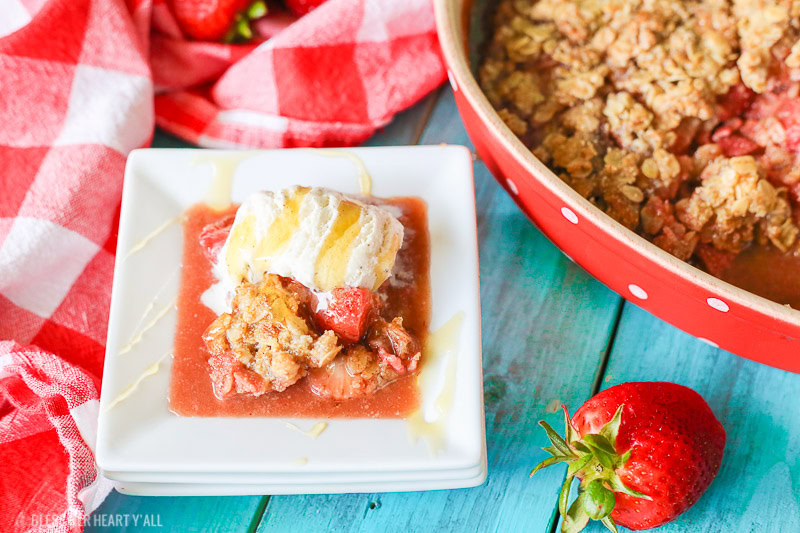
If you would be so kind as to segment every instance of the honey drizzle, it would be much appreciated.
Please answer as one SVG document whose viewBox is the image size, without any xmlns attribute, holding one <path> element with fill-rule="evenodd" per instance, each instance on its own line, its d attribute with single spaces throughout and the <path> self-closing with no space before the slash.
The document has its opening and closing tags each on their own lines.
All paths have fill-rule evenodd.
<svg viewBox="0 0 800 533">
<path fill-rule="evenodd" d="M 225 155 L 209 155 L 205 154 L 199 155 L 193 160 L 193 165 L 206 164 L 211 164 L 213 169 L 213 177 L 206 198 L 205 203 L 211 208 L 218 211 L 222 211 L 230 206 L 232 201 L 231 196 L 235 172 L 240 163 L 254 155 L 256 151 L 243 151 L 237 153 Z"/>
<path fill-rule="evenodd" d="M 318 438 L 321 434 L 328 426 L 327 422 L 322 421 L 316 423 L 311 429 L 307 431 L 303 431 L 300 427 L 292 423 L 288 422 L 284 422 L 285 426 L 289 428 L 299 432 L 309 438 L 314 439 Z"/>
<path fill-rule="evenodd" d="M 118 355 L 122 355 L 129 352 L 138 344 L 142 341 L 145 333 L 157 325 L 158 322 L 171 310 L 176 306 L 177 301 L 175 300 L 166 306 L 146 325 L 133 335 L 126 345 L 121 348 Z"/>
<path fill-rule="evenodd" d="M 132 395 L 141 383 L 148 377 L 155 375 L 160 369 L 160 363 L 171 353 L 166 353 L 158 360 L 146 368 L 141 375 L 128 386 L 106 407 L 105 411 L 107 412 Z"/>
<path fill-rule="evenodd" d="M 152 240 L 172 225 L 182 220 L 184 215 L 180 215 L 165 221 L 160 225 L 132 246 L 126 255 L 125 259 L 140 251 L 147 246 L 150 242 Z"/>
<path fill-rule="evenodd" d="M 320 155 L 328 157 L 336 157 L 349 159 L 356 167 L 358 173 L 359 187 L 361 195 L 371 196 L 372 192 L 372 179 L 366 167 L 360 157 L 351 152 L 344 150 L 335 150 L 313 149 L 313 152 Z"/>
<path fill-rule="evenodd" d="M 413 444 L 423 437 L 431 454 L 436 455 L 445 448 L 444 440 L 447 423 L 454 404 L 457 358 L 461 330 L 464 320 L 464 312 L 458 312 L 436 331 L 429 334 L 425 342 L 423 353 L 423 365 L 418 377 L 418 383 L 421 391 L 429 390 L 434 386 L 444 358 L 449 355 L 445 369 L 445 380 L 442 389 L 434 400 L 433 406 L 438 416 L 432 422 L 425 419 L 424 404 L 407 418 L 409 437 Z"/>
</svg>

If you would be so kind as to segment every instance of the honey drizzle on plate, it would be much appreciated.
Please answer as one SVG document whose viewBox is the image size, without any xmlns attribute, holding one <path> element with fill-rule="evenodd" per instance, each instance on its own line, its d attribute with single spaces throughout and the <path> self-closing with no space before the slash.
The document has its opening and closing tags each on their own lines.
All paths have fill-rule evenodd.
<svg viewBox="0 0 800 533">
<path fill-rule="evenodd" d="M 224 155 L 219 155 L 203 154 L 199 155 L 193 160 L 193 164 L 211 164 L 213 169 L 213 177 L 206 198 L 205 203 L 214 210 L 220 211 L 228 208 L 231 204 L 231 196 L 234 174 L 240 163 L 254 155 L 255 151 L 250 150 Z"/>
<path fill-rule="evenodd" d="M 160 310 L 158 314 L 147 324 L 136 332 L 124 346 L 120 350 L 118 354 L 122 355 L 129 352 L 138 344 L 142 341 L 145 333 L 157 325 L 160 320 L 171 310 L 175 308 L 177 300 L 175 300 Z M 145 315 L 146 316 L 152 308 L 152 302 L 146 310 Z"/>
<path fill-rule="evenodd" d="M 160 363 L 171 353 L 166 353 L 158 360 L 146 368 L 141 375 L 137 378 L 120 393 L 105 409 L 106 413 L 133 394 L 141 383 L 147 378 L 156 374 L 160 369 Z"/>
<path fill-rule="evenodd" d="M 328 423 L 323 421 L 316 423 L 311 429 L 307 431 L 303 431 L 300 427 L 294 424 L 289 422 L 285 422 L 286 427 L 295 430 L 313 440 L 319 437 L 324 430 L 328 427 Z"/>
<path fill-rule="evenodd" d="M 371 196 L 372 186 L 372 179 L 366 167 L 360 157 L 353 153 L 345 150 L 335 150 L 313 149 L 313 152 L 320 155 L 328 157 L 336 157 L 349 159 L 355 165 L 358 172 L 359 187 L 361 195 Z"/>
<path fill-rule="evenodd" d="M 407 418 L 410 440 L 415 442 L 422 438 L 426 441 L 430 452 L 434 455 L 443 450 L 445 446 L 444 437 L 447 423 L 454 404 L 457 358 L 461 330 L 464 320 L 464 312 L 458 312 L 436 331 L 430 333 L 425 341 L 423 352 L 423 365 L 418 377 L 418 384 L 423 393 L 435 386 L 437 375 L 444 370 L 444 385 L 432 404 L 438 416 L 432 421 L 426 420 L 424 404 Z M 445 356 L 447 359 L 446 366 L 442 368 Z"/>
<path fill-rule="evenodd" d="M 140 251 L 147 246 L 150 242 L 164 231 L 174 224 L 182 220 L 184 215 L 180 215 L 165 221 L 160 225 L 145 236 L 135 244 L 131 248 L 126 255 L 125 259 Z"/>
</svg>

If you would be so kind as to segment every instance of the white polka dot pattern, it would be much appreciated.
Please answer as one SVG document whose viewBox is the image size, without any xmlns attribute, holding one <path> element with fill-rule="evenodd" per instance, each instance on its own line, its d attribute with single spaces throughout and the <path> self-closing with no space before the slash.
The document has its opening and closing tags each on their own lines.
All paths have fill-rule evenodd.
<svg viewBox="0 0 800 533">
<path fill-rule="evenodd" d="M 715 348 L 719 348 L 719 345 L 713 341 L 710 340 L 705 338 L 699 337 L 697 337 L 697 339 Z"/>
<path fill-rule="evenodd" d="M 506 179 L 506 183 L 511 192 L 515 195 L 518 195 L 519 192 L 517 187 L 515 183 L 509 179 Z"/>
<path fill-rule="evenodd" d="M 730 309 L 727 303 L 717 298 L 713 297 L 709 297 L 706 301 L 709 306 L 718 311 L 725 313 L 727 313 Z"/>
<path fill-rule="evenodd" d="M 632 295 L 639 299 L 644 300 L 648 299 L 648 295 L 646 291 L 637 285 L 633 284 L 628 284 L 628 288 Z"/>
<path fill-rule="evenodd" d="M 570 209 L 566 207 L 562 207 L 561 210 L 562 215 L 570 222 L 573 224 L 578 224 L 578 218 L 576 214 Z"/>
<path fill-rule="evenodd" d="M 448 69 L 447 72 L 449 81 L 454 91 L 458 91 L 458 86 L 455 78 L 452 72 Z"/>
</svg>

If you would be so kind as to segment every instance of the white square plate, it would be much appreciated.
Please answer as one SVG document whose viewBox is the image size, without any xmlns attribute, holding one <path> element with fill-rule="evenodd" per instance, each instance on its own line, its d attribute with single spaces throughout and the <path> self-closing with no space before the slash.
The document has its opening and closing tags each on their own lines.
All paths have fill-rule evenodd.
<svg viewBox="0 0 800 533">
<path fill-rule="evenodd" d="M 194 418 L 172 415 L 167 404 L 171 352 L 175 330 L 174 302 L 178 291 L 183 240 L 181 225 L 173 224 L 155 235 L 152 231 L 206 198 L 213 181 L 211 159 L 240 158 L 233 180 L 232 200 L 239 203 L 253 191 L 299 185 L 324 186 L 346 193 L 358 193 L 358 170 L 352 160 L 309 149 L 239 152 L 175 149 L 134 150 L 127 159 L 98 431 L 97 462 L 109 478 L 135 483 L 257 483 L 274 486 L 322 483 L 326 489 L 313 492 L 346 492 L 348 482 L 392 489 L 392 480 L 404 480 L 411 490 L 463 486 L 467 477 L 474 486 L 485 479 L 485 437 L 482 388 L 477 240 L 471 157 L 466 148 L 457 146 L 429 146 L 347 149 L 360 158 L 372 178 L 374 196 L 419 196 L 427 203 L 431 245 L 432 332 L 458 314 L 464 314 L 455 349 L 431 370 L 440 381 L 420 390 L 427 420 L 436 419 L 435 401 L 441 395 L 451 363 L 455 369 L 452 407 L 442 421 L 441 444 L 431 451 L 432 437 L 412 440 L 406 419 L 331 419 L 326 430 L 315 440 L 288 426 L 287 421 L 307 430 L 319 420 L 294 420 L 267 418 Z M 128 398 L 109 410 L 111 402 L 157 360 L 163 361 L 158 372 L 143 380 Z M 141 339 L 127 354 L 119 352 L 143 328 Z M 442 482 L 433 483 L 431 471 L 442 471 Z M 146 236 L 152 236 L 144 247 L 131 253 Z"/>
<path fill-rule="evenodd" d="M 474 469 L 463 472 L 463 476 L 455 477 L 438 476 L 427 479 L 379 479 L 364 481 L 350 479 L 340 482 L 329 482 L 325 481 L 293 484 L 274 481 L 267 483 L 255 483 L 237 482 L 233 479 L 228 483 L 214 482 L 210 483 L 198 482 L 184 483 L 180 482 L 160 483 L 114 481 L 114 487 L 119 493 L 146 496 L 190 496 L 253 495 L 358 493 L 391 492 L 467 488 L 479 485 L 486 479 L 486 466 L 484 458 L 484 462 Z"/>
</svg>

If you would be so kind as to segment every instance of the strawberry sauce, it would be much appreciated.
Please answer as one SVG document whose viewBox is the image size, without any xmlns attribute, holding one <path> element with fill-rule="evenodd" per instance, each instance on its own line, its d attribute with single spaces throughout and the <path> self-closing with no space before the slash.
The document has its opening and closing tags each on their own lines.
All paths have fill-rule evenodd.
<svg viewBox="0 0 800 533">
<path fill-rule="evenodd" d="M 397 380 L 367 397 L 341 401 L 321 398 L 312 392 L 307 377 L 280 393 L 272 392 L 259 397 L 239 395 L 223 400 L 218 399 L 214 394 L 208 372 L 208 352 L 202 339 L 203 330 L 215 319 L 214 313 L 200 302 L 201 295 L 215 280 L 211 272 L 211 266 L 199 241 L 200 232 L 207 225 L 230 215 L 235 209 L 222 212 L 214 211 L 202 203 L 187 210 L 184 225 L 184 247 L 177 321 L 169 399 L 171 411 L 181 416 L 218 417 L 386 418 L 404 418 L 418 406 L 419 396 L 416 375 Z M 405 228 L 405 239 L 397 258 L 394 275 L 377 291 L 386 297 L 386 312 L 392 316 L 401 316 L 407 330 L 423 342 L 427 333 L 430 319 L 430 247 L 425 203 L 419 198 L 394 198 L 380 201 L 403 214 L 398 218 Z"/>
<path fill-rule="evenodd" d="M 737 255 L 729 267 L 724 270 L 719 277 L 724 280 L 738 287 L 781 304 L 787 304 L 796 309 L 800 309 L 800 283 L 798 283 L 798 273 L 800 273 L 800 257 L 790 253 L 784 253 L 771 246 L 752 246 Z"/>
</svg>

